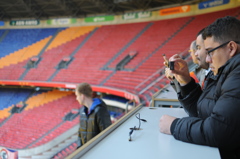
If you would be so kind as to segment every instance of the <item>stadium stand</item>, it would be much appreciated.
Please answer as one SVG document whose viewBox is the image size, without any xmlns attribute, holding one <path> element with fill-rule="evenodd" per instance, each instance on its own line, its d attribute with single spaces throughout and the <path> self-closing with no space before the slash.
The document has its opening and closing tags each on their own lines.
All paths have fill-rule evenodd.
<svg viewBox="0 0 240 159">
<path fill-rule="evenodd" d="M 0 30 L 0 48 L 3 50 L 0 55 L 0 80 L 18 80 L 77 83 L 84 82 L 88 82 L 94 85 L 104 86 L 126 90 L 140 96 L 143 103 L 148 104 L 153 94 L 170 82 L 163 75 L 163 63 L 162 54 L 165 53 L 169 57 L 177 52 L 187 57 L 187 51 L 190 43 L 196 36 L 197 32 L 219 17 L 227 15 L 240 16 L 239 7 L 232 9 L 194 16 L 157 21 L 125 24 L 98 26 L 61 28 L 41 29 L 4 29 Z M 48 143 L 60 135 L 77 125 L 79 121 L 78 117 L 73 119 L 72 121 L 64 120 L 65 116 L 79 105 L 76 100 L 73 92 L 62 92 L 57 90 L 47 91 L 35 91 L 27 89 L 10 89 L 0 88 L 0 146 L 8 147 L 16 149 L 34 148 Z M 71 143 L 65 144 L 61 149 L 56 152 L 51 152 L 52 158 L 63 158 L 76 149 L 76 143 L 71 141 Z M 117 64 L 132 51 L 138 51 L 134 59 L 125 64 L 122 70 L 116 70 Z M 16 103 L 23 102 L 28 106 L 20 113 L 11 114 L 10 111 Z M 64 68 L 57 68 L 58 64 L 67 57 L 71 57 L 71 63 Z M 40 60 L 34 67 L 30 68 L 26 67 L 29 61 L 32 57 L 36 57 Z M 116 118 L 117 118 L 125 113 L 113 111 L 109 113 Z M 105 96 L 105 99 L 109 99 L 114 100 L 114 97 Z M 14 44 L 9 47 L 9 43 Z M 122 103 L 127 102 L 121 100 Z"/>
<path fill-rule="evenodd" d="M 8 63 L 0 67 L 0 79 L 41 81 L 64 82 L 76 83 L 83 82 L 88 82 L 95 85 L 101 85 L 126 90 L 133 93 L 143 92 L 146 87 L 153 88 L 147 93 L 151 95 L 159 88 L 159 85 L 151 87 L 153 81 L 158 79 L 158 84 L 162 82 L 156 72 L 163 68 L 162 53 L 165 53 L 168 57 L 176 53 L 186 52 L 189 44 L 198 31 L 218 17 L 226 15 L 238 15 L 238 8 L 200 15 L 181 18 L 177 18 L 173 20 L 166 20 L 136 23 L 86 27 L 71 27 L 66 29 L 54 30 L 57 35 L 52 34 L 52 39 L 45 40 L 41 45 L 41 49 L 33 51 L 29 51 L 15 52 L 0 59 Z M 138 52 L 134 59 L 124 66 L 125 69 L 116 71 L 116 66 L 123 57 L 133 50 Z M 30 58 L 38 55 L 40 60 L 36 67 L 28 69 L 25 68 Z M 60 69 L 57 68 L 58 64 L 66 57 L 71 57 L 71 62 L 66 68 Z M 145 81 L 148 77 L 152 77 L 154 73 L 156 78 L 149 81 Z M 37 44 L 42 42 L 38 42 L 25 49 L 35 48 Z M 184 39 L 184 43 L 179 43 L 179 39 Z M 13 34 L 7 34 L 3 41 L 9 36 Z M 42 35 L 45 30 L 41 30 Z M 16 59 L 16 61 L 7 59 Z M 12 61 L 10 66 L 9 61 Z M 150 100 L 148 95 L 147 100 Z M 45 35 L 50 35 L 46 33 Z"/>
</svg>

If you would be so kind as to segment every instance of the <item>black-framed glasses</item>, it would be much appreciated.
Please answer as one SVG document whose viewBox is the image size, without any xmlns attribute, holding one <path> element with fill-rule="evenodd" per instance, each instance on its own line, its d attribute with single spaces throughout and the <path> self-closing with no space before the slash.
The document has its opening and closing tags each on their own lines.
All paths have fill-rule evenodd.
<svg viewBox="0 0 240 159">
<path fill-rule="evenodd" d="M 213 55 L 213 51 L 214 51 L 226 45 L 230 42 L 232 41 L 228 41 L 222 44 L 217 47 L 214 48 L 210 50 L 207 50 L 207 54 L 211 59 Z M 238 41 L 234 41 L 235 43 L 240 44 L 240 42 Z"/>
<path fill-rule="evenodd" d="M 133 128 L 130 128 L 131 131 L 129 133 L 129 141 L 133 141 L 132 140 L 131 136 L 134 130 L 141 130 L 141 121 L 147 122 L 147 120 L 143 119 L 140 118 L 140 113 L 136 113 L 138 114 L 135 114 L 135 116 L 139 121 L 139 125 L 138 129 L 135 125 Z"/>
<path fill-rule="evenodd" d="M 228 44 L 230 41 L 228 41 L 212 49 L 207 51 L 207 54 L 211 59 L 213 55 L 213 51 L 214 51 Z"/>
</svg>

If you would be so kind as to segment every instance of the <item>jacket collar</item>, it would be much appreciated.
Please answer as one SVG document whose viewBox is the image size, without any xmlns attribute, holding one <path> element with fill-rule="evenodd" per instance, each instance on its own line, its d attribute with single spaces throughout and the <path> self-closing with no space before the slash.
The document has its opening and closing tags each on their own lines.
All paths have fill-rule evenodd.
<svg viewBox="0 0 240 159">
<path fill-rule="evenodd" d="M 93 102 L 89 110 L 85 105 L 84 107 L 84 111 L 86 115 L 90 115 L 94 110 L 96 107 L 102 103 L 102 100 L 98 98 L 93 98 Z"/>
<path fill-rule="evenodd" d="M 234 56 L 230 59 L 222 66 L 219 68 L 217 76 L 216 74 L 215 76 L 211 70 L 211 73 L 210 78 L 214 80 L 217 80 L 219 78 L 226 67 L 229 66 L 233 65 L 237 63 L 240 64 L 240 53 L 238 53 L 238 54 Z"/>
</svg>

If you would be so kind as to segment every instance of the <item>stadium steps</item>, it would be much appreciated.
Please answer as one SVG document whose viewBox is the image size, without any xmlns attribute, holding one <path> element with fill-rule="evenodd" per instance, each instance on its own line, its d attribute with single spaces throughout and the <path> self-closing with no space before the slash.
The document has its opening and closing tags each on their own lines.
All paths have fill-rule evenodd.
<svg viewBox="0 0 240 159">
<path fill-rule="evenodd" d="M 26 148 L 30 147 L 38 142 L 50 134 L 58 128 L 65 122 L 63 121 L 57 125 L 49 131 L 45 133 L 43 134 L 45 135 L 43 135 L 39 138 L 35 140 L 25 147 Z"/>
<path fill-rule="evenodd" d="M 62 148 L 63 149 L 59 151 L 59 147 L 58 147 L 54 149 L 52 149 L 52 152 L 55 152 L 55 154 L 53 156 L 52 153 L 48 153 L 52 155 L 52 157 L 50 158 L 55 159 L 63 159 L 69 155 L 77 149 L 76 139 L 74 140 L 69 140 L 68 143 L 67 147 L 64 143 L 64 145 L 62 144 L 61 143 Z M 56 152 L 57 152 L 59 153 L 56 154 Z M 43 154 L 45 154 L 44 152 Z"/>
<path fill-rule="evenodd" d="M 61 159 L 59 158 L 63 159 L 68 155 L 74 151 L 76 150 L 77 146 L 76 142 L 78 138 L 77 127 L 76 125 L 75 127 L 61 135 L 57 137 L 53 140 L 43 145 L 30 149 L 19 150 L 19 159 L 50 159 L 52 158 L 57 159 L 55 158 Z"/>
<path fill-rule="evenodd" d="M 73 58 L 74 61 L 74 56 L 81 48 L 89 39 L 96 31 L 97 29 L 97 27 L 93 29 L 94 30 L 90 32 L 83 40 L 76 48 L 69 56 L 69 57 Z M 50 81 L 59 73 L 60 69 L 59 69 L 55 70 L 55 72 L 46 80 L 49 81 Z M 83 34 L 87 34 L 88 32 L 85 33 L 86 29 L 85 28 Z"/>
<path fill-rule="evenodd" d="M 1 121 L 0 123 L 0 127 L 6 123 L 11 117 L 12 116 L 9 112 L 9 116 Z M 0 113 L 2 117 L 2 112 L 0 112 Z M 10 110 L 9 109 L 9 111 L 10 111 Z M 4 114 L 3 113 L 3 115 L 4 115 Z"/>
<path fill-rule="evenodd" d="M 39 57 L 44 53 L 44 52 L 48 46 L 49 46 L 56 36 L 60 30 L 59 28 L 56 33 L 52 36 L 51 37 L 47 43 L 46 43 L 44 47 L 42 47 L 42 48 L 38 55 L 35 55 Z M 19 78 L 18 80 L 22 80 L 28 72 L 29 72 L 30 68 L 26 68 L 25 70 Z"/>
<path fill-rule="evenodd" d="M 108 81 L 113 75 L 114 77 L 114 75 L 116 72 L 116 70 L 112 70 L 114 71 L 111 73 L 102 81 L 101 82 L 99 85 L 101 86 L 105 84 L 103 83 L 107 83 L 105 82 Z"/>
<path fill-rule="evenodd" d="M 62 29 L 59 28 L 55 33 L 52 37 L 51 35 L 51 38 L 48 42 L 42 49 L 40 53 L 38 54 L 39 58 L 45 51 L 54 40 L 55 38 Z"/>
<path fill-rule="evenodd" d="M 154 24 L 150 22 L 151 23 L 147 23 L 145 27 L 141 30 L 140 30 L 139 34 L 138 32 L 134 38 L 133 36 L 133 40 L 132 38 L 124 47 L 122 47 L 120 51 L 114 55 L 114 57 L 110 59 L 111 60 L 107 62 L 106 65 L 104 65 L 103 69 L 107 69 L 109 67 L 114 67 L 115 69 L 115 66 L 119 61 L 114 62 L 114 66 L 111 65 L 112 62 L 118 58 L 118 56 L 119 56 L 131 45 L 140 37 L 142 37 L 140 36 Z M 126 31 L 128 31 L 127 29 Z"/>
<path fill-rule="evenodd" d="M 76 38 L 88 33 L 94 30 L 96 28 L 100 26 L 84 26 L 82 27 L 71 27 L 64 30 L 58 33 L 58 34 L 52 43 L 50 44 L 46 50 L 47 51 L 53 48 L 55 48 L 65 43 L 73 40 L 76 39 Z"/>
<path fill-rule="evenodd" d="M 9 30 L 5 30 L 1 37 L 0 38 L 0 44 L 5 37 L 6 37 L 9 32 Z"/>
<path fill-rule="evenodd" d="M 94 27 L 86 28 L 85 27 L 83 34 L 85 34 L 89 33 L 85 39 L 84 37 L 84 39 L 78 47 L 72 52 L 70 56 L 73 57 L 82 47 L 92 36 L 97 30 L 99 26 Z"/>
</svg>

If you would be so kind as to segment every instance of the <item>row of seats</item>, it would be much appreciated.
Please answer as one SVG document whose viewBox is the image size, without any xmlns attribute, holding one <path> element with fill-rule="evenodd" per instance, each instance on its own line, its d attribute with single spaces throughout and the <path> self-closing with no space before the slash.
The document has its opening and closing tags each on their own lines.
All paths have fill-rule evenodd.
<svg viewBox="0 0 240 159">
<path fill-rule="evenodd" d="M 41 40 L 54 34 L 59 29 L 57 28 L 44 28 L 40 29 L 11 29 L 1 30 L 0 38 L 6 31 L 7 37 L 6 35 L 2 41 L 1 40 L 0 47 L 1 49 L 0 58 L 5 56 L 18 50 L 29 46 Z"/>
<path fill-rule="evenodd" d="M 52 159 L 63 159 L 67 157 L 69 155 L 76 150 L 77 146 L 77 145 L 75 142 L 73 143 L 59 152 L 54 156 L 53 155 Z"/>
<path fill-rule="evenodd" d="M 0 99 L 1 103 L 0 106 L 0 111 L 2 111 L 10 106 L 11 106 L 20 102 L 23 101 L 28 98 L 28 96 L 34 92 L 34 91 L 29 89 L 25 89 L 19 88 L 20 89 L 12 88 L 0 88 Z M 1 115 L 0 119 L 2 117 Z"/>
</svg>

